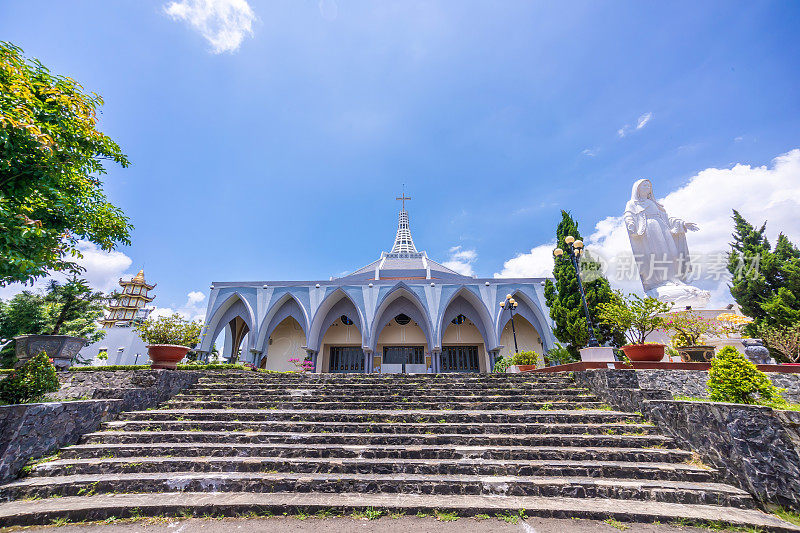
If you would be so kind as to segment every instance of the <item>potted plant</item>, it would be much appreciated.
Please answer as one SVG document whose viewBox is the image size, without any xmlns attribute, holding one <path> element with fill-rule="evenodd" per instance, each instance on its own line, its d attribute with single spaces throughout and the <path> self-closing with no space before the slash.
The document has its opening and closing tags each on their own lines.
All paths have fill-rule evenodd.
<svg viewBox="0 0 800 533">
<path fill-rule="evenodd" d="M 176 313 L 169 316 L 164 316 L 153 319 L 148 319 L 134 326 L 147 346 L 152 368 L 175 369 L 177 365 L 200 340 L 201 324 L 184 319 L 181 315 Z"/>
<path fill-rule="evenodd" d="M 539 355 L 533 351 L 523 351 L 514 355 L 512 359 L 513 365 L 517 367 L 517 372 L 525 372 L 535 370 L 539 361 Z"/>
<path fill-rule="evenodd" d="M 782 355 L 790 362 L 783 364 L 800 365 L 800 321 L 789 326 L 771 325 L 764 325 L 759 328 L 759 333 L 768 347 Z"/>
<path fill-rule="evenodd" d="M 677 350 L 681 358 L 685 362 L 693 361 L 698 362 L 710 361 L 714 357 L 715 346 L 701 344 L 701 339 L 710 336 L 726 335 L 732 332 L 732 329 L 716 319 L 707 319 L 697 312 L 690 310 L 686 310 L 668 314 L 664 319 L 664 329 L 670 333 L 673 347 Z"/>
<path fill-rule="evenodd" d="M 86 344 L 100 340 L 106 334 L 99 326 L 97 320 L 103 315 L 104 297 L 102 293 L 93 291 L 85 280 L 74 277 L 63 284 L 51 279 L 42 293 L 24 291 L 8 301 L 11 316 L 16 317 L 13 323 L 6 324 L 6 329 L 11 328 L 9 337 L 13 336 L 15 343 L 15 356 L 17 368 L 43 351 L 47 353 L 58 370 L 66 369 L 76 362 L 83 363 L 79 356 L 79 352 Z"/>
<path fill-rule="evenodd" d="M 643 298 L 635 294 L 629 294 L 626 298 L 619 290 L 611 302 L 603 303 L 598 306 L 600 322 L 624 332 L 629 343 L 621 348 L 630 361 L 660 361 L 664 358 L 665 345 L 657 343 L 647 343 L 646 339 L 649 334 L 663 326 L 664 320 L 661 314 L 670 310 L 670 305 L 651 297 Z"/>
</svg>

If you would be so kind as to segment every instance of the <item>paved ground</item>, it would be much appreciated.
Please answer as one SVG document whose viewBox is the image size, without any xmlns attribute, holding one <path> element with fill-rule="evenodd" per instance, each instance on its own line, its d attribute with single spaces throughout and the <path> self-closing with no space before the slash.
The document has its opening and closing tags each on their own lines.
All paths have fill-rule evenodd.
<svg viewBox="0 0 800 533">
<path fill-rule="evenodd" d="M 484 520 L 464 518 L 449 522 L 410 516 L 394 519 L 386 517 L 376 520 L 359 520 L 350 518 L 300 519 L 282 517 L 263 519 L 202 519 L 124 522 L 108 524 L 89 524 L 24 528 L 25 532 L 53 533 L 281 533 L 482 533 L 612 533 L 624 530 L 634 533 L 697 533 L 709 530 L 690 527 L 632 523 L 612 525 L 602 522 L 589 520 L 547 519 L 532 518 L 513 524 L 495 518 Z M 22 531 L 21 527 L 9 531 Z"/>
</svg>

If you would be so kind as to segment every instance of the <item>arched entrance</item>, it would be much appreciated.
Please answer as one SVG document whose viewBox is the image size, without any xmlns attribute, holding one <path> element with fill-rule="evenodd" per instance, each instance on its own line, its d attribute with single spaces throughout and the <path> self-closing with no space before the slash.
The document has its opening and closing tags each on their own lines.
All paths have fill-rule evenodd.
<svg viewBox="0 0 800 533">
<path fill-rule="evenodd" d="M 381 358 L 380 365 L 381 373 L 426 373 L 431 365 L 431 358 L 426 336 L 418 323 L 405 313 L 398 313 L 389 320 L 380 332 L 377 341 L 376 356 Z"/>
<path fill-rule="evenodd" d="M 442 349 L 439 372 L 486 372 L 486 351 L 484 340 L 475 324 L 463 314 L 459 314 L 451 320 L 445 329 L 442 339 Z"/>
</svg>

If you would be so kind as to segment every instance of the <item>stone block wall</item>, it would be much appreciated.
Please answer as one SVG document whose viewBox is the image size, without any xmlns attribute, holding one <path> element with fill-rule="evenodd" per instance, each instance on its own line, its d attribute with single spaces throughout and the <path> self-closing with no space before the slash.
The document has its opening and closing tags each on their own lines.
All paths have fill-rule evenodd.
<svg viewBox="0 0 800 533">
<path fill-rule="evenodd" d="M 4 482 L 14 478 L 29 459 L 42 457 L 65 445 L 76 443 L 83 434 L 97 430 L 101 423 L 120 411 L 122 400 L 87 400 L 70 402 L 25 404 L 20 405 L 0 406 L 0 481 Z"/>
<path fill-rule="evenodd" d="M 639 411 L 681 447 L 695 451 L 706 463 L 715 467 L 723 480 L 750 492 L 756 500 L 764 504 L 777 504 L 800 510 L 800 412 L 774 410 L 767 407 L 712 402 L 672 401 L 672 394 L 696 396 L 701 383 L 704 388 L 707 372 L 687 371 L 602 369 L 573 372 L 577 384 L 587 388 L 615 409 L 631 412 Z M 800 381 L 798 374 L 772 374 L 773 383 L 785 383 L 783 388 L 796 387 Z"/>
<path fill-rule="evenodd" d="M 748 491 L 760 502 L 777 504 L 792 508 L 800 508 L 800 449 L 796 434 L 800 416 L 800 412 L 778 411 L 766 407 L 721 403 L 681 401 L 657 401 L 649 401 L 649 418 L 666 434 L 672 437 L 681 445 L 692 449 L 700 454 L 705 462 L 715 467 L 726 482 L 734 484 Z"/>
<path fill-rule="evenodd" d="M 707 385 L 708 371 L 686 370 L 673 370 L 655 369 L 653 370 L 637 370 L 638 381 L 642 388 L 655 389 L 664 389 L 669 391 L 675 396 L 684 396 L 704 398 L 708 397 Z M 800 403 L 800 373 L 766 373 L 775 386 L 784 389 L 783 396 L 791 403 Z"/>
<path fill-rule="evenodd" d="M 59 373 L 60 390 L 47 396 L 48 401 L 56 401 L 79 398 L 84 399 L 119 399 L 123 401 L 121 410 L 142 410 L 164 402 L 185 388 L 196 383 L 203 373 L 199 371 L 147 370 L 111 371 L 76 371 Z"/>
<path fill-rule="evenodd" d="M 0 483 L 13 479 L 28 460 L 44 456 L 64 446 L 77 443 L 82 435 L 97 430 L 103 422 L 112 418 L 121 411 L 141 410 L 156 406 L 197 382 L 204 373 L 197 371 L 136 370 L 126 371 L 59 372 L 61 389 L 49 395 L 47 403 L 0 406 Z"/>
</svg>

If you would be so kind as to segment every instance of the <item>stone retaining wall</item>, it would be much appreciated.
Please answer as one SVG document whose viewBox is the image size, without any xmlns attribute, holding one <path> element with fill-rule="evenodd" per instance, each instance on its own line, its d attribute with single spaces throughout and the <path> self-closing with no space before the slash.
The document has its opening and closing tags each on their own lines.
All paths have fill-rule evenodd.
<svg viewBox="0 0 800 533">
<path fill-rule="evenodd" d="M 120 399 L 124 401 L 121 410 L 142 410 L 164 402 L 185 388 L 196 383 L 202 375 L 202 371 L 160 370 L 148 370 L 106 371 L 76 371 L 59 373 L 60 390 L 47 396 L 47 400 L 54 401 L 69 399 Z"/>
<path fill-rule="evenodd" d="M 708 398 L 708 392 L 706 386 L 708 379 L 708 371 L 684 370 L 637 370 L 638 381 L 642 388 L 651 389 L 666 389 L 676 396 L 684 396 L 704 398 Z M 770 373 L 766 373 L 775 386 L 784 389 L 783 396 L 791 403 L 800 403 L 800 374 L 794 373 Z"/>
<path fill-rule="evenodd" d="M 693 450 L 708 464 L 712 465 L 718 470 L 723 481 L 734 484 L 751 493 L 755 499 L 763 504 L 778 504 L 800 510 L 800 412 L 774 410 L 767 407 L 712 402 L 672 401 L 673 390 L 657 387 L 673 387 L 679 390 L 677 394 L 699 396 L 699 394 L 687 394 L 681 387 L 696 386 L 697 371 L 633 370 L 615 370 L 610 369 L 573 372 L 576 384 L 587 388 L 615 409 L 631 412 L 639 411 L 681 447 Z M 793 377 L 786 384 L 797 385 L 797 374 L 782 374 Z"/>
<path fill-rule="evenodd" d="M 121 411 L 142 410 L 158 405 L 199 380 L 203 373 L 199 371 L 136 370 L 124 371 L 63 372 L 58 374 L 62 389 L 49 395 L 47 403 L 0 406 L 0 483 L 15 477 L 28 460 L 42 457 L 64 446 L 77 443 L 83 434 L 97 430 L 103 422 L 112 418 Z M 67 401 L 77 398 L 82 400 Z"/>
<path fill-rule="evenodd" d="M 674 438 L 679 445 L 691 448 L 702 456 L 704 461 L 717 469 L 725 482 L 735 484 L 748 491 L 760 502 L 777 504 L 793 508 L 800 508 L 800 451 L 798 447 L 797 430 L 800 419 L 800 412 L 786 411 L 776 411 L 767 407 L 723 403 L 655 400 L 649 402 L 649 418 L 666 434 Z"/>
<path fill-rule="evenodd" d="M 0 481 L 4 482 L 14 478 L 29 459 L 42 457 L 63 446 L 76 443 L 83 434 L 97 430 L 101 423 L 120 411 L 122 400 L 87 400 L 70 402 L 25 404 L 21 405 L 0 406 Z"/>
</svg>

